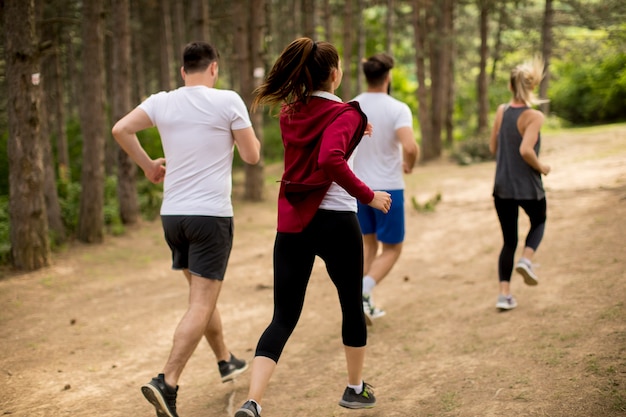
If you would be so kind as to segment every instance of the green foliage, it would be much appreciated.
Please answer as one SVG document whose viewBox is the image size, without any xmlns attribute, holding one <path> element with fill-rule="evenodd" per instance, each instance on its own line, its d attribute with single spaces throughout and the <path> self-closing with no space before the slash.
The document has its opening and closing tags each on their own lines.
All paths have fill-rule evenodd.
<svg viewBox="0 0 626 417">
<path fill-rule="evenodd" d="M 415 196 L 411 196 L 411 202 L 414 209 L 419 212 L 433 212 L 435 209 L 437 204 L 441 201 L 442 197 L 440 192 L 439 192 L 427 200 L 423 203 L 420 203 Z"/>
<path fill-rule="evenodd" d="M 69 169 L 69 173 L 71 181 L 80 181 L 82 166 L 82 145 L 83 141 L 79 119 L 75 117 L 68 119 L 66 124 L 66 128 L 68 151 L 70 164 Z"/>
<path fill-rule="evenodd" d="M 80 182 L 64 182 L 59 180 L 57 186 L 62 219 L 66 228 L 68 235 L 73 235 L 77 232 L 80 210 L 80 200 L 82 188 Z M 113 176 L 105 178 L 104 203 L 103 211 L 105 225 L 110 233 L 117 235 L 122 234 L 124 229 L 119 213 L 119 205 L 117 197 L 117 178 Z"/>
<path fill-rule="evenodd" d="M 267 114 L 264 121 L 263 152 L 264 160 L 268 163 L 272 163 L 282 161 L 284 152 L 278 118 Z"/>
<path fill-rule="evenodd" d="M 119 211 L 119 202 L 117 196 L 117 176 L 108 176 L 105 181 L 105 196 L 103 212 L 105 225 L 110 233 L 114 235 L 120 235 L 124 233 L 124 228 Z"/>
<path fill-rule="evenodd" d="M 149 220 L 155 220 L 159 214 L 163 195 L 162 189 L 162 185 L 152 183 L 148 180 L 144 177 L 138 179 L 137 183 L 137 187 L 140 210 L 144 219 Z"/>
<path fill-rule="evenodd" d="M 475 136 L 456 143 L 451 155 L 452 159 L 456 161 L 460 165 L 468 165 L 475 163 L 493 160 L 494 158 L 489 149 L 489 145 L 488 138 Z"/>
<path fill-rule="evenodd" d="M 156 127 L 151 127 L 153 128 L 146 129 L 137 133 L 137 136 L 143 147 L 151 158 L 158 158 L 164 156 L 163 150 L 159 133 Z"/>
<path fill-rule="evenodd" d="M 66 181 L 59 180 L 57 186 L 60 207 L 61 209 L 61 216 L 64 224 L 67 230 L 68 235 L 72 235 L 76 233 L 78 227 L 78 223 L 80 206 L 80 202 L 81 186 L 79 182 Z"/>
<path fill-rule="evenodd" d="M 574 124 L 592 124 L 605 123 L 626 120 L 626 114 L 624 110 L 626 106 L 626 53 L 619 53 L 614 55 L 605 56 L 594 62 L 563 62 L 555 66 L 555 80 L 551 89 L 551 110 L 556 114 Z"/>
</svg>

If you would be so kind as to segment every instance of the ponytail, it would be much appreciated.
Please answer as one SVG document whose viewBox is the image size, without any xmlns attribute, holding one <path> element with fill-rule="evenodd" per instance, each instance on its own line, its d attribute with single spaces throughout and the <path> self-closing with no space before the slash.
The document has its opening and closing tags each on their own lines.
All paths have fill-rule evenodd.
<svg viewBox="0 0 626 417">
<path fill-rule="evenodd" d="M 321 89 L 329 81 L 332 69 L 339 67 L 339 56 L 335 47 L 327 42 L 315 42 L 309 38 L 298 38 L 289 44 L 283 51 L 277 60 L 263 83 L 253 91 L 255 97 L 250 108 L 254 111 L 258 105 L 267 104 L 273 106 L 285 102 L 289 105 L 300 102 L 306 103 L 314 91 Z"/>
<path fill-rule="evenodd" d="M 541 57 L 536 56 L 531 60 L 527 61 L 517 66 L 511 71 L 510 78 L 510 85 L 515 99 L 524 103 L 529 107 L 533 105 L 547 102 L 549 100 L 537 98 L 534 93 L 535 88 L 539 85 L 544 76 L 544 62 Z"/>
</svg>

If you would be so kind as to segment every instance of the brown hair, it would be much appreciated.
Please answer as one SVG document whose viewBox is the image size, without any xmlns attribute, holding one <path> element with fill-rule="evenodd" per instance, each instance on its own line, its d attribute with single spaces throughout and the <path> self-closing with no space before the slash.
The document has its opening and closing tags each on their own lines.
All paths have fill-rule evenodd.
<svg viewBox="0 0 626 417">
<path fill-rule="evenodd" d="M 210 64 L 218 60 L 219 54 L 216 48 L 205 42 L 197 41 L 199 42 L 192 42 L 186 45 L 183 52 L 183 70 L 188 74 L 205 71 Z"/>
<path fill-rule="evenodd" d="M 393 57 L 386 53 L 379 53 L 370 57 L 362 63 L 362 68 L 368 84 L 373 87 L 379 87 L 384 83 L 390 71 L 394 66 L 394 61 Z"/>
<path fill-rule="evenodd" d="M 541 103 L 548 101 L 546 100 L 537 98 L 534 93 L 534 89 L 538 86 L 544 76 L 544 62 L 542 58 L 536 55 L 532 60 L 527 61 L 515 67 L 510 74 L 510 84 L 514 99 L 524 102 L 528 106 Z"/>
<path fill-rule="evenodd" d="M 260 104 L 276 105 L 285 102 L 290 105 L 299 102 L 307 103 L 314 91 L 322 89 L 326 87 L 333 69 L 339 68 L 339 55 L 336 48 L 328 42 L 314 42 L 311 38 L 297 38 L 285 48 L 273 66 L 264 82 L 254 90 L 255 97 L 251 107 L 252 111 Z"/>
</svg>

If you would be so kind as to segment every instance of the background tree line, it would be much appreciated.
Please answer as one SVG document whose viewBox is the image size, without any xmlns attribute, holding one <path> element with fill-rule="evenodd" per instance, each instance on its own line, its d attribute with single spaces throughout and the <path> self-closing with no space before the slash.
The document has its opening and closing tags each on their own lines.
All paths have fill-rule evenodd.
<svg viewBox="0 0 626 417">
<path fill-rule="evenodd" d="M 142 216 L 155 217 L 160 203 L 160 187 L 149 184 L 110 137 L 110 126 L 150 94 L 183 85 L 179 75 L 182 47 L 191 40 L 208 40 L 221 51 L 219 88 L 235 89 L 249 103 L 251 94 L 284 46 L 299 35 L 333 42 L 340 50 L 345 75 L 338 94 L 348 101 L 365 87 L 359 64 L 364 57 L 386 50 L 397 58 L 391 93 L 412 106 L 424 160 L 439 158 L 447 147 L 452 152 L 464 144 L 470 158 L 484 149 L 491 110 L 508 98 L 507 81 L 510 68 L 537 53 L 544 57 L 547 75 L 540 88 L 541 95 L 552 99 L 543 109 L 554 123 L 586 124 L 611 122 L 626 119 L 626 5 L 620 0 L 109 0 L 0 0 L 0 49 L 0 186 L 0 261 L 28 271 L 49 265 L 51 249 L 74 237 L 86 243 L 101 243 L 106 233 L 122 233 L 124 225 L 137 223 Z M 251 114 L 256 132 L 262 140 L 265 162 L 279 161 L 282 151 L 276 119 L 264 111 Z M 244 198 L 252 201 L 263 200 L 264 161 L 251 167 L 239 163 L 245 171 Z M 149 130 L 140 137 L 153 156 L 162 155 L 157 131 Z"/>
</svg>

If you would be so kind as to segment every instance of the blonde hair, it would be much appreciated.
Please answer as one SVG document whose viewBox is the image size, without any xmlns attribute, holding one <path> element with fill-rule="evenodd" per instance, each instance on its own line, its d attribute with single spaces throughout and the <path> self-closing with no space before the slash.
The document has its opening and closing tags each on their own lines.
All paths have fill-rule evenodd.
<svg viewBox="0 0 626 417">
<path fill-rule="evenodd" d="M 514 99 L 524 102 L 528 106 L 547 102 L 548 100 L 537 98 L 534 93 L 535 88 L 540 84 L 544 76 L 544 61 L 540 56 L 536 56 L 531 60 L 527 61 L 517 66 L 511 71 L 510 78 L 510 84 Z"/>
</svg>

